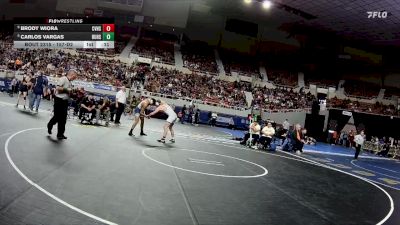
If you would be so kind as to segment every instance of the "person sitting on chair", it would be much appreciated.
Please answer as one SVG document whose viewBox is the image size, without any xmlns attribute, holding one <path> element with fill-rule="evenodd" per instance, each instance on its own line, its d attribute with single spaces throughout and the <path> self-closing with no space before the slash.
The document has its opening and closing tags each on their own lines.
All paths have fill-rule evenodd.
<svg viewBox="0 0 400 225">
<path fill-rule="evenodd" d="M 83 99 L 83 100 L 81 103 L 81 107 L 79 113 L 79 118 L 81 121 L 82 122 L 85 120 L 84 115 L 85 114 L 91 114 L 91 116 L 88 122 L 91 123 L 94 118 L 95 118 L 96 114 L 94 97 L 91 95 L 90 95 Z"/>
<path fill-rule="evenodd" d="M 280 145 L 282 146 L 286 138 L 288 131 L 289 130 L 282 127 L 277 127 L 276 130 L 276 134 L 275 136 L 279 142 L 279 146 Z"/>
<path fill-rule="evenodd" d="M 264 127 L 261 132 L 261 136 L 259 140 L 259 142 L 263 147 L 265 149 L 269 148 L 270 142 L 271 144 L 272 139 L 275 134 L 275 130 L 272 126 L 272 123 L 268 121 L 267 126 Z M 253 148 L 257 149 L 257 146 L 256 146 Z"/>
<path fill-rule="evenodd" d="M 259 136 L 260 138 L 260 133 L 261 127 L 257 121 L 255 121 L 250 124 L 250 129 L 252 138 L 252 142 L 251 145 L 253 145 L 258 142 Z M 250 137 L 250 133 L 246 133 L 243 139 L 244 140 L 240 142 L 240 144 L 245 145 Z"/>
<path fill-rule="evenodd" d="M 100 119 L 100 116 L 103 115 L 105 116 L 105 126 L 107 126 L 109 125 L 110 115 L 110 100 L 107 98 L 109 97 L 103 97 L 105 98 L 101 98 L 98 102 L 98 105 L 96 109 L 96 124 L 98 124 Z"/>
<path fill-rule="evenodd" d="M 85 97 L 85 91 L 83 87 L 79 87 L 74 93 L 72 93 L 73 96 L 71 97 L 72 101 L 72 104 L 71 104 L 74 108 L 74 114 L 75 116 L 78 115 L 79 110 L 81 103 Z"/>
</svg>

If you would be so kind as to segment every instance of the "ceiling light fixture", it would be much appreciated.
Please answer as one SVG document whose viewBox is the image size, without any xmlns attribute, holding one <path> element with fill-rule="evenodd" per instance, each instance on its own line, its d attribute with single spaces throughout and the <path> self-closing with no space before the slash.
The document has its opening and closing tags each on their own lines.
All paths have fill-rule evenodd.
<svg viewBox="0 0 400 225">
<path fill-rule="evenodd" d="M 272 5 L 272 4 L 269 0 L 265 0 L 262 4 L 263 8 L 265 9 L 269 9 Z"/>
<path fill-rule="evenodd" d="M 244 3 L 248 4 L 252 3 L 252 0 L 244 0 Z"/>
</svg>

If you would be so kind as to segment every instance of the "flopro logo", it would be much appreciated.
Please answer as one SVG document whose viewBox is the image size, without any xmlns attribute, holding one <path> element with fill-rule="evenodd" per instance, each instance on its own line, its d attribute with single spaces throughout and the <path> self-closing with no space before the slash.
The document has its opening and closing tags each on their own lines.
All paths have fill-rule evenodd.
<svg viewBox="0 0 400 225">
<path fill-rule="evenodd" d="M 368 11 L 367 14 L 368 14 L 368 18 L 374 18 L 372 19 L 377 18 L 383 19 L 387 18 L 388 14 L 387 11 Z"/>
</svg>

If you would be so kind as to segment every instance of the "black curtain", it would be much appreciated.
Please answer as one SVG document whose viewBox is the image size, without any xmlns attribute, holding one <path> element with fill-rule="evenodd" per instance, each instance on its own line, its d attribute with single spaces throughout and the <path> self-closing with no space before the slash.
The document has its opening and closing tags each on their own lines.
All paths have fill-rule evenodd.
<svg viewBox="0 0 400 225">
<path fill-rule="evenodd" d="M 380 138 L 384 137 L 388 137 L 399 138 L 400 136 L 400 118 L 388 116 L 375 115 L 363 113 L 353 112 L 354 123 L 358 131 L 362 129 L 364 130 L 368 138 L 372 136 L 376 136 Z"/>
<path fill-rule="evenodd" d="M 313 137 L 314 138 L 318 141 L 322 140 L 324 137 L 323 131 L 324 125 L 325 116 L 322 115 L 308 114 L 307 113 L 305 123 L 305 127 L 307 131 L 307 136 Z"/>
<path fill-rule="evenodd" d="M 332 109 L 330 110 L 329 111 L 329 115 L 328 124 L 331 124 L 331 122 L 336 121 L 336 128 L 333 128 L 328 126 L 328 130 L 331 129 L 335 129 L 339 134 L 348 122 L 350 120 L 351 116 L 343 115 L 343 110 L 340 110 Z"/>
</svg>

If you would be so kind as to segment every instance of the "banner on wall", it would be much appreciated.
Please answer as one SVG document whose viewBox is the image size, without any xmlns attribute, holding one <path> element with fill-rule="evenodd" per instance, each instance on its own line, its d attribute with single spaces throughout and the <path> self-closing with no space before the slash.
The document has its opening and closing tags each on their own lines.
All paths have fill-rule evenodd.
<svg viewBox="0 0 400 225">
<path fill-rule="evenodd" d="M 93 83 L 93 87 L 96 89 L 98 89 L 110 91 L 116 91 L 116 88 L 110 85 L 105 85 L 101 84 Z"/>
<path fill-rule="evenodd" d="M 233 118 L 232 117 L 218 116 L 216 122 L 220 123 L 229 124 L 234 124 Z"/>
<path fill-rule="evenodd" d="M 9 88 L 11 85 L 11 79 L 1 78 L 0 79 L 0 90 L 9 90 Z"/>
<path fill-rule="evenodd" d="M 242 76 L 240 75 L 239 77 L 241 81 L 250 82 L 252 82 L 252 77 L 246 76 Z M 232 73 L 234 73 L 233 71 Z"/>
<path fill-rule="evenodd" d="M 102 90 L 111 91 L 116 91 L 116 87 L 115 87 L 111 85 L 107 85 L 95 83 L 88 82 L 76 80 L 71 83 L 75 86 L 77 86 L 85 88 Z M 47 78 L 49 82 L 49 84 L 53 84 L 56 85 L 58 81 L 59 78 L 54 77 L 50 77 L 48 76 Z"/>
<path fill-rule="evenodd" d="M 342 114 L 346 116 L 352 116 L 352 112 L 347 111 L 343 111 Z"/>
<path fill-rule="evenodd" d="M 328 94 L 328 89 L 324 88 L 317 88 L 317 93 Z"/>
<path fill-rule="evenodd" d="M 150 58 L 138 57 L 137 60 L 139 63 L 151 64 L 152 60 Z"/>
</svg>

